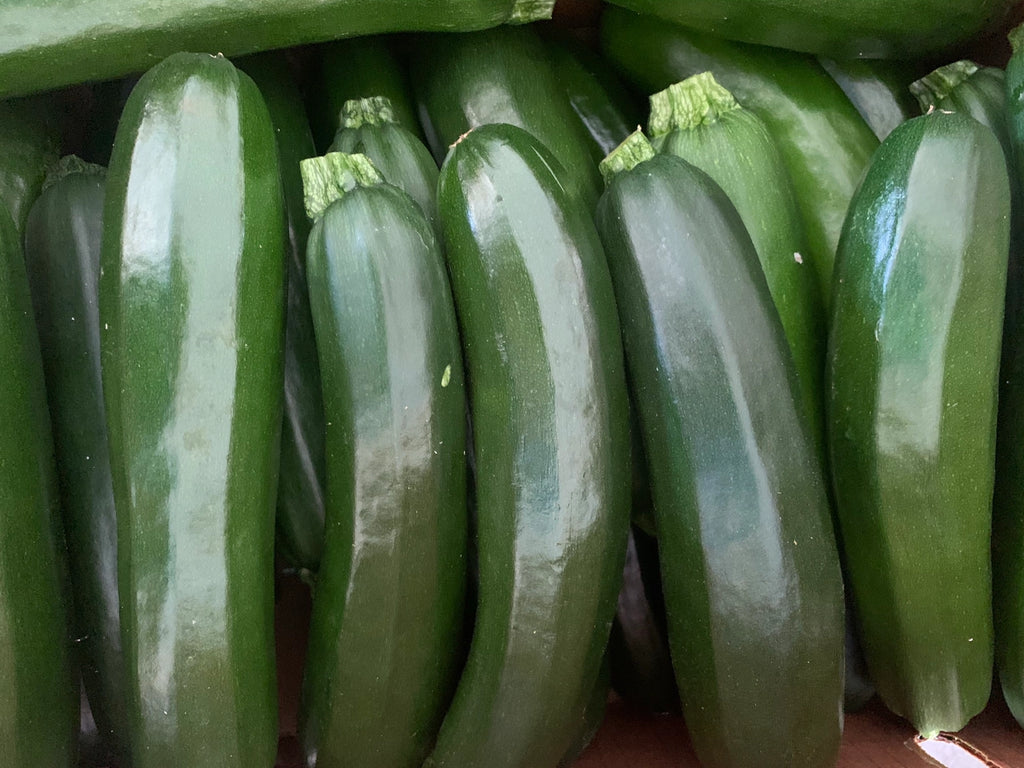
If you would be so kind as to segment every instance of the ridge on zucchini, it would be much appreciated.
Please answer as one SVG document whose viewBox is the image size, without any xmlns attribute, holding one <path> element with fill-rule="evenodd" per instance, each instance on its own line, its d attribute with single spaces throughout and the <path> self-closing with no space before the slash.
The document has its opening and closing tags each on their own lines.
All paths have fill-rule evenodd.
<svg viewBox="0 0 1024 768">
<path fill-rule="evenodd" d="M 384 179 L 368 157 L 362 154 L 349 154 L 338 152 L 332 152 L 323 156 L 302 160 L 300 166 L 304 191 L 304 200 L 307 216 L 314 222 L 319 219 L 331 204 L 356 188 L 371 186 L 384 183 Z"/>
<path fill-rule="evenodd" d="M 718 83 L 711 72 L 703 72 L 674 84 L 650 97 L 649 133 L 655 137 L 676 130 L 690 130 L 701 125 L 715 122 L 724 114 L 741 108 L 732 93 Z"/>
</svg>

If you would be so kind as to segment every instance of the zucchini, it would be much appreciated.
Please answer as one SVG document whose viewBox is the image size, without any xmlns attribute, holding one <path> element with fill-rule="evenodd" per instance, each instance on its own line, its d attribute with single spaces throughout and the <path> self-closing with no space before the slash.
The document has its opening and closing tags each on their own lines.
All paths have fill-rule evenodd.
<svg viewBox="0 0 1024 768">
<path fill-rule="evenodd" d="M 1005 71 L 992 67 L 980 67 L 970 60 L 961 60 L 937 69 L 909 86 L 910 91 L 916 98 L 923 114 L 936 110 L 966 114 L 991 130 L 999 141 L 1009 162 L 1012 157 L 1012 149 L 1006 115 L 1007 97 Z"/>
<path fill-rule="evenodd" d="M 414 44 L 410 63 L 415 95 L 428 145 L 439 163 L 444 159 L 450 146 L 469 130 L 485 124 L 506 123 L 525 129 L 549 149 L 559 162 L 564 184 L 589 205 L 595 204 L 600 190 L 600 179 L 587 132 L 573 111 L 565 91 L 548 60 L 541 40 L 530 28 L 502 28 L 469 34 L 422 37 Z"/>
<path fill-rule="evenodd" d="M 395 31 L 465 31 L 550 18 L 554 0 L 301 0 L 270 4 L 262 0 L 180 0 L 170 3 L 159 0 L 67 0 L 60 5 L 60 24 L 54 23 L 54 7 L 38 0 L 8 0 L 0 6 L 0 97 L 15 96 L 81 82 L 108 79 L 149 68 L 176 51 L 190 50 L 234 56 L 309 43 Z"/>
<path fill-rule="evenodd" d="M 326 43 L 318 48 L 312 84 L 307 95 L 307 104 L 318 150 L 327 150 L 340 126 L 339 117 L 346 102 L 356 99 L 384 96 L 390 100 L 395 121 L 418 138 L 423 138 L 405 69 L 395 54 L 392 39 L 386 36 L 366 36 Z"/>
<path fill-rule="evenodd" d="M 308 765 L 419 768 L 432 745 L 457 679 L 465 585 L 466 511 L 465 398 L 457 324 L 441 250 L 422 211 L 406 193 L 386 183 L 365 156 L 335 153 L 302 162 L 308 212 L 315 221 L 307 250 L 310 298 L 323 381 L 327 456 L 327 536 L 315 592 L 300 719 L 301 737 Z"/>
<path fill-rule="evenodd" d="M 426 767 L 553 768 L 570 748 L 581 713 L 594 690 L 608 638 L 622 572 L 629 513 L 628 407 L 614 295 L 589 208 L 560 184 L 560 163 L 538 140 L 512 125 L 488 125 L 470 131 L 453 149 L 440 172 L 439 208 L 467 369 L 475 456 L 479 593 L 475 627 L 465 669 Z"/>
<path fill-rule="evenodd" d="M 79 681 L 72 659 L 68 607 L 65 596 L 63 539 L 59 527 L 59 502 L 42 362 L 32 315 L 30 291 L 17 229 L 5 206 L 0 202 L 0 360 L 0 397 L 5 413 L 0 422 L 0 763 L 7 768 L 69 768 L 75 765 L 79 717 Z"/>
<path fill-rule="evenodd" d="M 328 151 L 352 154 L 365 154 L 388 183 L 398 187 L 408 194 L 424 213 L 434 230 L 439 233 L 436 201 L 438 174 L 438 168 L 429 151 L 419 139 L 397 122 L 390 100 L 385 97 L 377 96 L 346 102 L 341 111 L 341 125 Z"/>
<path fill-rule="evenodd" d="M 851 206 L 840 249 L 829 347 L 827 377 L 830 456 L 846 561 L 870 676 L 887 707 L 909 720 L 923 737 L 961 729 L 988 701 L 992 671 L 991 518 L 997 384 L 1009 237 L 1009 187 L 1004 156 L 991 131 L 964 115 L 937 112 L 909 121 L 892 132 L 875 157 Z"/>
<path fill-rule="evenodd" d="M 918 114 L 915 102 L 908 88 L 915 78 L 909 73 L 910 67 L 904 64 L 887 61 L 856 59 L 840 60 L 819 57 L 818 61 L 840 87 L 881 142 L 894 128 Z"/>
<path fill-rule="evenodd" d="M 287 228 L 287 294 L 284 375 L 284 413 L 282 428 L 276 526 L 278 550 L 295 566 L 313 572 L 318 568 L 324 539 L 324 420 L 320 376 L 306 277 L 306 248 L 310 227 L 305 211 L 300 162 L 316 154 L 304 107 L 284 54 L 272 53 L 243 58 L 236 63 L 258 86 L 270 113 L 276 135 Z"/>
<path fill-rule="evenodd" d="M 64 531 L 67 540 L 77 657 L 100 739 L 118 764 L 127 764 L 127 720 L 117 584 L 117 533 L 100 366 L 100 335 L 98 297 L 100 250 L 106 170 L 69 156 L 48 179 L 46 188 L 29 213 L 25 237 L 25 255 L 49 400 Z"/>
<path fill-rule="evenodd" d="M 41 190 L 48 168 L 58 161 L 60 146 L 60 107 L 57 97 L 49 95 L 31 98 L 0 101 L 0 203 L 4 204 L 15 223 L 18 232 L 22 233 L 30 209 Z"/>
<path fill-rule="evenodd" d="M 698 757 L 705 768 L 793 768 L 834 766 L 842 727 L 843 663 L 843 590 L 821 464 L 806 420 L 791 357 L 753 245 L 734 206 L 711 178 L 676 156 L 657 153 L 638 131 L 601 164 L 609 184 L 598 206 L 597 221 L 614 282 L 631 382 L 642 395 L 636 402 L 650 474 L 671 650 L 684 716 Z"/>
<path fill-rule="evenodd" d="M 143 75 L 127 102 L 117 132 L 108 176 L 101 255 L 100 302 L 102 370 L 118 525 L 118 581 L 133 767 L 145 768 L 169 766 L 258 768 L 273 765 L 278 737 L 273 632 L 273 540 L 282 406 L 285 287 L 284 217 L 273 125 L 257 86 L 223 57 L 181 53 L 172 56 Z"/>
<path fill-rule="evenodd" d="M 755 113 L 767 126 L 790 174 L 811 257 L 826 308 L 831 297 L 832 263 L 849 202 L 879 141 L 838 86 L 812 57 L 725 41 L 610 6 L 602 16 L 601 31 L 603 51 L 631 81 L 650 93 L 707 70 L 746 108 Z"/>
<path fill-rule="evenodd" d="M 611 688 L 609 658 L 606 652 L 597 681 L 587 700 L 576 726 L 577 730 L 576 735 L 571 745 L 558 764 L 558 768 L 570 768 L 589 746 L 602 726 Z"/>
<path fill-rule="evenodd" d="M 906 0 L 895 6 L 885 0 L 831 0 L 809 3 L 803 0 L 609 0 L 631 10 L 730 39 L 846 58 L 909 58 L 942 51 L 967 42 L 1003 19 L 1014 4 L 1014 0 Z"/>
<path fill-rule="evenodd" d="M 763 122 L 754 113 L 739 106 L 730 92 L 720 86 L 710 72 L 696 75 L 651 96 L 650 132 L 655 150 L 676 155 L 708 174 L 724 191 L 735 206 L 752 239 L 795 364 L 805 413 L 820 453 L 824 450 L 823 369 L 826 331 L 822 303 L 815 278 L 804 258 L 807 248 L 789 177 L 775 144 Z"/>
</svg>

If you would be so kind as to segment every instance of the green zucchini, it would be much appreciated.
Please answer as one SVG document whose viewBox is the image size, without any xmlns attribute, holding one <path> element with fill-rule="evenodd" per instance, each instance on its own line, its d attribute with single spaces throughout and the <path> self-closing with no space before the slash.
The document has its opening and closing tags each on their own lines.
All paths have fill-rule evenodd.
<svg viewBox="0 0 1024 768">
<path fill-rule="evenodd" d="M 576 735 L 569 748 L 558 764 L 558 768 L 570 768 L 590 745 L 603 723 L 611 687 L 609 658 L 606 652 L 596 684 L 590 694 L 576 725 Z"/>
<path fill-rule="evenodd" d="M 961 729 L 988 701 L 993 659 L 990 545 L 997 384 L 1009 237 L 1009 187 L 1003 152 L 990 131 L 964 115 L 937 112 L 909 121 L 893 131 L 877 153 L 853 202 L 840 246 L 827 368 L 830 456 L 846 561 L 870 675 L 884 702 L 925 736 Z"/>
<path fill-rule="evenodd" d="M 346 102 L 356 99 L 384 96 L 390 100 L 395 121 L 418 138 L 422 138 L 422 132 L 412 97 L 407 75 L 393 48 L 393 40 L 386 36 L 366 36 L 326 43 L 318 48 L 312 84 L 307 95 L 307 103 L 317 148 L 324 151 L 328 148 L 340 126 L 339 117 Z"/>
<path fill-rule="evenodd" d="M 1005 17 L 1015 0 L 905 0 L 897 5 L 881 0 L 732 0 L 609 0 L 634 11 L 731 39 L 783 48 L 849 58 L 890 58 L 903 59 L 942 51 L 967 42 Z"/>
<path fill-rule="evenodd" d="M 422 211 L 406 193 L 386 183 L 365 156 L 334 153 L 302 163 L 308 212 L 315 221 L 307 251 L 311 303 L 323 381 L 327 452 L 327 536 L 315 593 L 300 720 L 307 765 L 419 768 L 430 749 L 457 681 L 465 579 L 466 505 L 465 398 L 458 330 L 442 252 Z"/>
<path fill-rule="evenodd" d="M 127 764 L 127 722 L 117 583 L 117 533 L 100 366 L 100 339 L 98 287 L 106 169 L 87 165 L 72 155 L 48 178 L 45 189 L 30 211 L 25 234 L 25 254 L 49 400 L 64 531 L 67 541 L 77 654 L 83 682 L 102 742 L 119 764 Z"/>
<path fill-rule="evenodd" d="M 995 651 L 998 675 L 1005 700 L 1018 722 L 1024 725 L 1024 502 L 1019 491 L 1024 477 L 1024 256 L 1020 196 L 1014 199 L 1013 218 L 1007 286 L 999 397 L 993 531 L 993 569 L 995 636 Z M 1014 52 L 1005 70 L 1006 134 L 1011 146 L 1010 187 L 1019 191 L 1024 180 L 1024 28 L 1018 28 L 1009 35 Z"/>
<path fill-rule="evenodd" d="M 8 0 L 0 6 L 0 29 L 6 30 L 0 41 L 0 97 L 21 95 L 75 83 L 108 79 L 146 69 L 176 51 L 199 51 L 234 56 L 309 43 L 395 31 L 465 31 L 550 18 L 554 0 L 289 0 L 283 3 L 264 0 L 237 0 L 228 4 L 218 0 L 180 0 L 170 3 L 159 0 L 65 0 L 60 7 L 60 23 L 54 22 L 54 6 L 34 0 Z"/>
<path fill-rule="evenodd" d="M 789 177 L 775 144 L 763 122 L 754 113 L 739 106 L 730 92 L 720 86 L 710 72 L 696 75 L 651 96 L 650 132 L 654 149 L 680 157 L 709 175 L 725 192 L 738 211 L 756 249 L 796 367 L 805 412 L 820 452 L 824 450 L 824 419 L 823 368 L 826 336 L 823 305 L 815 278 L 804 258 L 807 248 Z"/>
<path fill-rule="evenodd" d="M 101 255 L 100 302 L 102 370 L 118 525 L 118 582 L 133 767 L 233 767 L 273 766 L 278 737 L 273 631 L 273 539 L 282 407 L 285 286 L 285 226 L 273 125 L 257 86 L 223 57 L 184 53 L 171 56 L 142 77 L 128 100 L 118 128 L 108 176 Z"/>
<path fill-rule="evenodd" d="M 45 95 L 40 97 L 0 101 L 0 201 L 4 204 L 15 223 L 18 232 L 22 233 L 30 209 L 41 190 L 48 168 L 58 161 L 60 146 L 60 108 L 57 96 Z"/>
<path fill-rule="evenodd" d="M 68 610 L 64 590 L 63 538 L 59 534 L 59 502 L 42 362 L 32 315 L 30 291 L 17 229 L 5 206 L 0 202 L 0 361 L 0 397 L 5 413 L 0 422 L 0 763 L 7 768 L 70 768 L 75 765 L 79 717 L 79 683 L 72 659 Z"/>
<path fill-rule="evenodd" d="M 243 58 L 236 63 L 258 86 L 270 113 L 276 135 L 287 228 L 287 295 L 284 373 L 284 412 L 280 452 L 280 474 L 277 499 L 277 541 L 279 551 L 295 566 L 313 572 L 318 568 L 324 539 L 324 420 L 319 367 L 306 278 L 306 248 L 310 227 L 305 211 L 300 162 L 316 154 L 304 108 L 285 56 L 273 53 Z"/>
<path fill-rule="evenodd" d="M 744 106 L 766 123 L 790 174 L 810 253 L 826 308 L 830 299 L 832 264 L 848 205 L 863 172 L 879 142 L 844 93 L 813 58 L 799 54 L 728 42 L 611 6 L 601 17 L 602 50 L 631 81 L 650 93 L 707 70 Z"/>
<path fill-rule="evenodd" d="M 824 768 L 836 763 L 842 726 L 843 664 L 843 589 L 821 465 L 806 419 L 790 353 L 751 239 L 725 193 L 707 175 L 675 156 L 658 154 L 638 131 L 602 163 L 608 182 L 596 215 L 613 277 L 631 383 L 643 395 L 636 402 L 650 472 L 670 645 L 684 716 L 698 757 L 705 768 Z"/>
<path fill-rule="evenodd" d="M 488 125 L 470 131 L 451 151 L 440 173 L 439 206 L 469 382 L 476 473 L 479 592 L 475 626 L 466 666 L 427 767 L 553 768 L 566 753 L 597 680 L 609 634 L 623 566 L 629 510 L 628 405 L 614 298 L 605 260 L 587 206 L 559 183 L 560 163 L 538 140 L 512 125 Z"/>
<path fill-rule="evenodd" d="M 841 60 L 819 57 L 819 62 L 840 87 L 881 142 L 894 128 L 918 114 L 915 101 L 908 89 L 914 78 L 910 73 L 911 67 L 905 64 L 888 61 L 856 59 Z"/>
<path fill-rule="evenodd" d="M 934 110 L 963 113 L 970 116 L 991 130 L 1000 142 L 1008 159 L 1012 158 L 1012 150 L 1006 116 L 1006 83 L 1004 71 L 993 67 L 980 67 L 970 60 L 961 60 L 937 69 L 909 86 L 910 91 L 916 98 L 923 114 Z"/>
<path fill-rule="evenodd" d="M 564 89 L 549 62 L 542 42 L 530 28 L 502 28 L 469 34 L 425 36 L 415 42 L 410 63 L 415 95 L 428 144 L 439 162 L 443 160 L 450 146 L 469 130 L 485 124 L 506 123 L 525 129 L 549 149 L 559 162 L 564 184 L 592 207 L 600 192 L 600 179 L 587 132 L 575 114 Z"/>
<path fill-rule="evenodd" d="M 398 187 L 408 194 L 424 213 L 434 230 L 438 232 L 436 193 L 438 177 L 438 168 L 430 152 L 417 137 L 397 122 L 390 100 L 385 97 L 376 96 L 346 102 L 341 111 L 341 125 L 328 151 L 352 154 L 356 153 L 366 155 L 388 183 Z"/>
</svg>

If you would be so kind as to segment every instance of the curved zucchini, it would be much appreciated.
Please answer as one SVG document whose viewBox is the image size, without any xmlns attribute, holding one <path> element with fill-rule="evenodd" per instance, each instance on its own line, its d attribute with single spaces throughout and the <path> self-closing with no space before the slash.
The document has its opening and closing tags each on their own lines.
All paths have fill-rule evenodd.
<svg viewBox="0 0 1024 768">
<path fill-rule="evenodd" d="M 602 50 L 629 79 L 650 93 L 707 70 L 746 108 L 755 113 L 768 126 L 790 175 L 811 257 L 826 308 L 831 297 L 832 265 L 849 202 L 879 141 L 838 86 L 812 57 L 725 41 L 610 6 L 601 17 Z"/>
<path fill-rule="evenodd" d="M 730 92 L 720 86 L 710 72 L 697 75 L 651 96 L 650 132 L 654 149 L 680 157 L 709 175 L 724 191 L 735 206 L 755 246 L 796 367 L 804 409 L 820 453 L 824 450 L 824 412 L 823 371 L 826 337 L 823 308 L 815 277 L 803 256 L 807 248 L 789 176 L 766 126 L 754 113 L 739 106 Z"/>
<path fill-rule="evenodd" d="M 537 139 L 510 125 L 488 125 L 472 131 L 453 148 L 440 173 L 439 208 L 467 365 L 476 467 L 479 602 L 468 660 L 427 767 L 553 768 L 568 751 L 583 709 L 595 686 L 606 646 L 622 571 L 629 510 L 628 407 L 614 295 L 589 208 L 559 184 L 559 163 Z"/>
<path fill-rule="evenodd" d="M 997 386 L 1009 233 L 1009 188 L 1003 154 L 991 132 L 966 116 L 937 112 L 897 127 L 879 150 L 852 204 L 840 249 L 828 360 L 830 454 L 845 556 L 871 678 L 888 707 L 909 720 L 923 736 L 961 729 L 988 701 L 992 669 L 991 516 Z"/>
<path fill-rule="evenodd" d="M 418 138 L 397 122 L 391 103 L 386 97 L 375 96 L 346 102 L 341 111 L 342 123 L 328 151 L 367 156 L 386 181 L 406 192 L 421 209 L 434 229 L 439 234 L 436 197 L 437 193 L 438 168 L 430 152 Z"/>
<path fill-rule="evenodd" d="M 79 719 L 79 682 L 72 663 L 69 618 L 64 592 L 63 540 L 59 532 L 58 494 L 44 378 L 25 265 L 16 228 L 4 205 L 0 202 L 0 361 L 0 399 L 5 413 L 0 422 L 0 763 L 7 768 L 70 768 L 75 765 Z"/>
<path fill-rule="evenodd" d="M 117 583 L 117 533 L 100 365 L 100 339 L 98 287 L 106 169 L 85 164 L 75 157 L 67 157 L 47 181 L 47 186 L 30 211 L 25 234 L 25 259 L 29 277 L 49 400 L 64 530 L 67 541 L 77 654 L 83 682 L 101 741 L 119 764 L 127 764 L 127 719 Z"/>
<path fill-rule="evenodd" d="M 560 163 L 561 182 L 592 207 L 600 193 L 600 179 L 587 132 L 575 114 L 564 89 L 548 61 L 543 44 L 532 30 L 524 27 L 504 27 L 470 34 L 422 37 L 414 46 L 410 65 L 415 95 L 428 144 L 439 163 L 445 158 L 450 146 L 471 129 L 487 124 L 503 123 L 523 128 L 545 145 Z"/>
<path fill-rule="evenodd" d="M 422 138 L 422 132 L 405 70 L 394 52 L 392 39 L 386 36 L 368 36 L 335 41 L 320 46 L 312 85 L 307 96 L 307 104 L 318 150 L 325 150 L 331 143 L 340 127 L 339 117 L 346 102 L 353 100 L 382 96 L 388 98 L 391 103 L 395 121 L 418 138 Z"/>
<path fill-rule="evenodd" d="M 652 487 L 670 644 L 684 715 L 698 756 L 704 768 L 824 768 L 836 762 L 842 725 L 843 665 L 843 590 L 821 466 L 803 411 L 792 360 L 754 248 L 735 208 L 712 179 L 676 156 L 657 154 L 638 131 L 601 164 L 610 182 L 597 210 L 597 222 L 612 271 L 631 381 L 643 395 L 637 403 Z"/>
<path fill-rule="evenodd" d="M 108 177 L 101 262 L 100 299 L 102 368 L 118 525 L 119 590 L 133 765 L 137 768 L 172 766 L 260 768 L 273 765 L 278 738 L 273 635 L 273 540 L 282 402 L 285 287 L 284 218 L 273 126 L 257 86 L 223 57 L 184 53 L 171 56 L 142 77 L 128 100 L 118 129 Z"/>
<path fill-rule="evenodd" d="M 300 162 L 316 154 L 304 108 L 284 54 L 271 53 L 240 59 L 236 65 L 254 80 L 264 99 L 274 126 L 278 152 L 287 228 L 287 296 L 284 371 L 284 413 L 282 428 L 276 526 L 278 549 L 291 564 L 312 572 L 317 570 L 322 552 L 324 533 L 324 478 L 325 474 L 324 421 L 320 375 L 306 280 L 306 248 L 311 224 L 305 214 Z"/>
<path fill-rule="evenodd" d="M 910 85 L 914 79 L 908 72 L 909 66 L 888 61 L 857 59 L 837 60 L 819 56 L 818 61 L 840 87 L 881 142 L 892 130 L 907 120 L 918 115 L 915 102 L 909 90 Z"/>
<path fill-rule="evenodd" d="M 322 373 L 327 434 L 327 537 L 315 593 L 300 724 L 307 765 L 419 768 L 430 749 L 457 681 L 465 581 L 466 508 L 465 397 L 457 323 L 441 250 L 423 213 L 407 194 L 386 183 L 365 156 L 334 153 L 302 163 L 308 209 L 315 222 L 307 251 L 310 296 Z"/>
<path fill-rule="evenodd" d="M 589 696 L 578 721 L 576 735 L 571 745 L 558 764 L 558 768 L 570 768 L 589 746 L 600 729 L 604 719 L 611 687 L 609 658 L 606 652 L 595 686 Z"/>
<path fill-rule="evenodd" d="M 30 98 L 0 101 L 0 201 L 4 204 L 13 220 L 18 232 L 22 233 L 31 207 L 41 190 L 48 168 L 58 161 L 60 148 L 60 118 L 57 97 L 49 94 Z"/>
</svg>

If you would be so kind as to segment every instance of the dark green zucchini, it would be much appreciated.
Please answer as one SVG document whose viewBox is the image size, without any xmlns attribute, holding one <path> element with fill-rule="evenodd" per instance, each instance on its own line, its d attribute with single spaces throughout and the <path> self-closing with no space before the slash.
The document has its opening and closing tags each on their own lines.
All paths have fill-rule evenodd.
<svg viewBox="0 0 1024 768">
<path fill-rule="evenodd" d="M 993 569 L 995 636 L 995 652 L 998 675 L 1005 700 L 1018 722 L 1024 725 L 1024 502 L 1020 490 L 1024 477 L 1024 249 L 1022 245 L 1020 197 L 1015 202 L 1008 273 L 999 398 L 993 530 Z M 1009 35 L 1014 52 L 1005 70 L 1006 134 L 1011 146 L 1010 185 L 1019 192 L 1024 181 L 1024 28 L 1018 28 Z"/>
<path fill-rule="evenodd" d="M 884 0 L 688 0 L 610 0 L 631 10 L 727 38 L 776 47 L 849 58 L 888 58 L 903 59 L 942 51 L 967 42 L 1004 18 L 1014 4 L 1013 0 L 904 0 L 897 5 Z"/>
<path fill-rule="evenodd" d="M 465 398 L 459 335 L 442 253 L 426 218 L 410 196 L 384 180 L 365 156 L 334 153 L 302 163 L 308 212 L 315 221 L 307 251 L 310 297 L 323 382 L 327 449 L 327 537 L 315 594 L 300 719 L 301 737 L 308 765 L 419 768 L 430 750 L 457 680 L 465 583 L 466 511 Z"/>
<path fill-rule="evenodd" d="M 253 79 L 262 94 L 274 126 L 278 152 L 287 228 L 287 297 L 284 372 L 284 409 L 280 453 L 280 475 L 277 499 L 277 548 L 289 562 L 312 573 L 317 570 L 322 552 L 324 533 L 324 421 L 320 376 L 312 318 L 310 313 L 306 273 L 306 246 L 310 229 L 309 221 L 305 214 L 300 162 L 316 154 L 304 107 L 284 54 L 271 53 L 241 59 L 236 64 Z"/>
<path fill-rule="evenodd" d="M 808 252 L 790 179 L 778 150 L 764 123 L 752 112 L 741 107 L 709 72 L 696 75 L 651 96 L 650 132 L 655 150 L 676 155 L 708 174 L 722 188 L 739 213 L 755 247 L 796 366 L 805 412 L 819 451 L 824 451 L 824 409 L 823 372 L 826 336 L 823 307 L 815 276 L 803 255 Z"/>
<path fill-rule="evenodd" d="M 48 178 L 45 189 L 30 211 L 25 234 L 25 252 L 48 395 L 73 600 L 77 660 L 101 741 L 118 764 L 127 765 L 127 720 L 117 584 L 117 532 L 100 367 L 100 338 L 98 288 L 106 169 L 87 165 L 71 155 Z"/>
<path fill-rule="evenodd" d="M 746 107 L 766 123 L 790 174 L 810 253 L 826 307 L 831 296 L 832 265 L 848 204 L 879 141 L 839 87 L 811 56 L 724 41 L 611 6 L 601 17 L 602 49 L 633 83 L 650 93 L 707 70 Z"/>
<path fill-rule="evenodd" d="M 485 124 L 506 123 L 523 128 L 547 147 L 560 163 L 563 184 L 592 207 L 601 191 L 596 159 L 591 154 L 589 136 L 574 112 L 567 95 L 548 59 L 542 42 L 531 29 L 504 27 L 498 29 L 468 34 L 421 37 L 413 47 L 410 65 L 415 95 L 428 144 L 439 163 L 444 159 L 450 146 L 469 130 Z"/>
<path fill-rule="evenodd" d="M 558 764 L 558 768 L 570 768 L 589 746 L 600 729 L 604 719 L 611 687 L 609 658 L 606 652 L 596 684 L 588 697 L 585 705 L 576 725 L 577 732 L 569 748 Z"/>
<path fill-rule="evenodd" d="M 548 34 L 543 38 L 555 76 L 565 91 L 573 110 L 582 123 L 591 139 L 591 150 L 596 163 L 602 159 L 634 130 L 641 120 L 641 106 L 605 61 L 597 54 L 567 35 Z"/>
<path fill-rule="evenodd" d="M 0 101 L 0 201 L 4 204 L 15 223 L 18 232 L 22 233 L 31 207 L 41 190 L 48 168 L 58 161 L 60 149 L 60 106 L 56 96 L 46 95 L 31 98 Z"/>
<path fill-rule="evenodd" d="M 583 711 L 598 679 L 621 579 L 629 512 L 628 404 L 614 298 L 604 258 L 587 206 L 561 184 L 559 162 L 535 137 L 510 125 L 487 125 L 469 132 L 453 149 L 440 172 L 439 207 L 467 368 L 475 453 L 479 590 L 475 629 L 465 668 L 427 768 L 554 768 L 570 747 Z"/>
<path fill-rule="evenodd" d="M 199 51 L 234 56 L 309 43 L 395 31 L 465 31 L 550 18 L 554 0 L 290 0 L 284 3 L 261 0 L 176 0 L 170 3 L 159 0 L 64 0 L 60 6 L 60 24 L 54 21 L 54 6 L 33 0 L 8 0 L 0 6 L 0 27 L 5 33 L 0 39 L 0 97 L 25 94 L 75 83 L 108 79 L 146 69 L 176 51 Z"/>
<path fill-rule="evenodd" d="M 341 111 L 341 125 L 329 149 L 330 152 L 367 155 L 387 183 L 398 187 L 408 194 L 424 213 L 433 228 L 439 234 L 436 203 L 438 168 L 430 152 L 420 140 L 397 121 L 390 101 L 385 97 L 375 96 L 346 102 Z"/>
<path fill-rule="evenodd" d="M 266 768 L 274 764 L 278 736 L 273 633 L 273 541 L 282 407 L 285 288 L 285 225 L 273 125 L 257 86 L 221 56 L 176 53 L 144 75 L 132 92 L 119 125 L 108 176 L 101 261 L 100 298 L 102 369 L 118 526 L 118 580 L 133 767 Z"/>
<path fill-rule="evenodd" d="M 79 718 L 79 681 L 72 659 L 68 605 L 65 594 L 64 542 L 60 534 L 59 501 L 43 370 L 33 315 L 29 285 L 17 230 L 4 205 L 0 202 L 0 361 L 0 397 L 4 414 L 0 422 L 0 764 L 7 768 L 70 768 L 75 765 Z"/>
<path fill-rule="evenodd" d="M 830 456 L 846 561 L 870 675 L 884 702 L 926 736 L 962 728 L 988 701 L 992 669 L 991 516 L 997 389 L 1009 235 L 1010 197 L 1004 156 L 991 131 L 964 115 L 937 112 L 909 121 L 892 132 L 875 157 L 851 206 L 839 253 L 827 371 Z"/>
<path fill-rule="evenodd" d="M 670 644 L 683 712 L 696 751 L 704 768 L 824 768 L 836 763 L 842 726 L 843 664 L 843 589 L 821 465 L 806 419 L 790 353 L 753 245 L 734 206 L 711 178 L 676 156 L 658 154 L 638 131 L 601 164 L 609 183 L 596 214 L 613 278 L 631 383 L 643 396 L 636 401 L 650 473 Z"/>
<path fill-rule="evenodd" d="M 857 59 L 837 60 L 819 56 L 818 61 L 839 86 L 853 104 L 880 141 L 885 139 L 894 128 L 918 114 L 914 100 L 908 88 L 915 78 L 910 74 L 912 67 L 905 64 L 888 61 Z"/>
<path fill-rule="evenodd" d="M 423 137 L 406 72 L 394 52 L 392 39 L 385 36 L 365 36 L 323 44 L 316 51 L 317 61 L 312 84 L 307 94 L 307 104 L 318 150 L 327 150 L 340 126 L 339 117 L 346 102 L 351 100 L 382 96 L 390 100 L 395 121 L 418 138 Z"/>
</svg>

